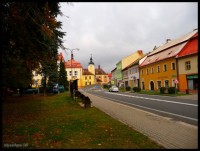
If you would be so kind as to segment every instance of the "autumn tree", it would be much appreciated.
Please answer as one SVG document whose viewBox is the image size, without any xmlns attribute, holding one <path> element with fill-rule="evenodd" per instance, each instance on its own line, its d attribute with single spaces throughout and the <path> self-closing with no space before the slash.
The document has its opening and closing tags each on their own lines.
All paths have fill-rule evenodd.
<svg viewBox="0 0 200 151">
<path fill-rule="evenodd" d="M 2 32 L 1 40 L 2 44 L 2 87 L 21 88 L 25 88 L 31 85 L 32 81 L 32 71 L 36 69 L 40 68 L 40 64 L 43 68 L 47 68 L 48 64 L 46 63 L 52 64 L 56 62 L 58 46 L 62 48 L 62 39 L 65 33 L 60 31 L 62 24 L 56 20 L 57 15 L 63 15 L 60 11 L 60 7 L 58 2 L 49 2 L 43 1 L 45 2 L 2 2 L 1 5 Z M 47 76 L 51 70 L 45 70 Z"/>
</svg>

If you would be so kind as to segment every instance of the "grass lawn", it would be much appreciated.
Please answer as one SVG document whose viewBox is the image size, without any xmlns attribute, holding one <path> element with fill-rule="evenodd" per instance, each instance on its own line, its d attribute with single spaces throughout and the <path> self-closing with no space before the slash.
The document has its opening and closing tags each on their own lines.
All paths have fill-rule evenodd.
<svg viewBox="0 0 200 151">
<path fill-rule="evenodd" d="M 23 97 L 10 97 L 3 99 L 2 108 L 2 148 L 26 148 L 30 149 L 34 148 L 47 149 L 45 148 L 70 149 L 95 149 L 99 148 L 114 149 L 123 149 L 127 148 L 138 149 L 163 148 L 163 147 L 154 142 L 144 135 L 136 131 L 124 124 L 112 118 L 95 107 L 84 109 L 79 105 L 74 103 L 67 92 L 56 95 L 49 96 L 35 95 L 26 95 Z"/>
</svg>

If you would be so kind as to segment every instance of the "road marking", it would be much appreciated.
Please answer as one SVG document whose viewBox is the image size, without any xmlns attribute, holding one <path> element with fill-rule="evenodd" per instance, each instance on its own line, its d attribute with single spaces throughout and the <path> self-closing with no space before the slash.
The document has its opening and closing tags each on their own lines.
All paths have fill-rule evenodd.
<svg viewBox="0 0 200 151">
<path fill-rule="evenodd" d="M 198 119 L 193 118 L 180 115 L 172 113 L 159 110 L 151 108 L 138 105 L 129 103 L 127 102 L 120 101 L 115 99 L 105 97 L 98 95 L 95 94 L 96 96 L 101 97 L 108 100 L 108 101 L 112 101 L 121 102 L 119 103 L 123 105 L 128 104 L 132 106 L 135 106 L 148 109 L 151 110 L 163 113 L 168 114 L 175 116 L 176 116 L 187 119 L 195 121 L 198 121 Z"/>
<path fill-rule="evenodd" d="M 166 102 L 171 103 L 180 104 L 192 106 L 198 106 L 198 104 L 192 104 L 179 102 L 175 102 L 166 100 L 151 98 L 143 97 L 130 95 L 120 94 L 115 93 L 105 92 L 106 93 L 112 94 L 115 95 L 119 95 L 123 96 L 132 97 L 138 98 L 145 99 L 153 100 L 161 102 Z"/>
</svg>

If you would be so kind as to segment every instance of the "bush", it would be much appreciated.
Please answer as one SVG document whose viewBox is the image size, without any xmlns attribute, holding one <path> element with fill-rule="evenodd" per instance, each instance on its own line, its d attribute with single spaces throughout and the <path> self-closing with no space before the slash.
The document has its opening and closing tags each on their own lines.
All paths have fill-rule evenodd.
<svg viewBox="0 0 200 151">
<path fill-rule="evenodd" d="M 131 87 L 130 89 L 130 86 L 127 86 L 126 89 L 126 91 L 130 91 Z"/>
<path fill-rule="evenodd" d="M 161 87 L 160 89 L 160 93 L 163 94 L 165 93 L 166 87 Z"/>
<path fill-rule="evenodd" d="M 109 88 L 107 84 L 104 84 L 103 87 L 104 89 Z"/>
<path fill-rule="evenodd" d="M 171 94 L 175 94 L 175 89 L 176 91 L 175 87 L 169 87 L 168 89 L 168 93 Z"/>
<path fill-rule="evenodd" d="M 141 90 L 141 88 L 139 87 L 133 87 L 133 91 L 136 92 L 140 92 Z"/>
</svg>

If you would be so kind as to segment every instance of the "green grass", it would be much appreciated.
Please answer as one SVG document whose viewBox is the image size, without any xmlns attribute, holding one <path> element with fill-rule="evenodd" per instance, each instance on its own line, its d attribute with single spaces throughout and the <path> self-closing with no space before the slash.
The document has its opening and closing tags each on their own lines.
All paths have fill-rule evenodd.
<svg viewBox="0 0 200 151">
<path fill-rule="evenodd" d="M 10 97 L 3 101 L 2 106 L 3 111 L 2 112 L 2 142 L 3 148 L 8 148 L 8 145 L 14 144 L 21 145 L 23 146 L 14 148 L 26 148 L 30 149 L 35 148 L 55 148 L 60 149 L 64 148 L 69 149 L 94 149 L 98 148 L 115 149 L 126 148 L 139 149 L 164 148 L 151 140 L 146 136 L 134 130 L 128 126 L 112 118 L 103 112 L 94 107 L 85 109 L 79 105 L 74 103 L 67 92 L 51 96 L 31 95 L 27 95 L 21 98 L 19 97 Z"/>
</svg>

